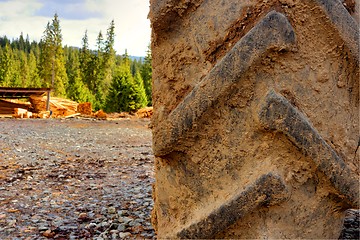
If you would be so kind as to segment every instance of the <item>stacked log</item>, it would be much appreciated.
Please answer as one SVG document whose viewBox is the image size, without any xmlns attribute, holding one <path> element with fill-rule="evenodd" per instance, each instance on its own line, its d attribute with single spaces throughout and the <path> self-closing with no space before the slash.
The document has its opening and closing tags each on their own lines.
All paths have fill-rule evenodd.
<svg viewBox="0 0 360 240">
<path fill-rule="evenodd" d="M 12 102 L 10 101 L 4 100 L 0 100 L 0 114 L 4 114 L 9 115 L 15 114 L 15 109 L 19 108 L 27 110 L 29 109 L 30 105 L 29 103 Z"/>
<path fill-rule="evenodd" d="M 50 103 L 55 103 L 59 106 L 63 107 L 67 109 L 67 111 L 71 111 L 72 113 L 73 114 L 77 112 L 78 104 L 78 103 L 67 99 L 59 98 L 55 98 L 53 96 L 50 100 Z"/>
<path fill-rule="evenodd" d="M 38 113 L 42 111 L 45 111 L 46 109 L 46 97 L 44 100 L 43 97 L 35 96 L 30 96 L 29 99 L 30 103 L 31 102 L 33 110 L 33 112 Z"/>
<path fill-rule="evenodd" d="M 75 114 L 77 111 L 78 103 L 75 102 L 67 99 L 58 98 L 56 97 L 51 97 L 50 100 L 50 109 L 52 113 L 52 117 L 64 117 L 66 116 Z M 47 97 L 30 96 L 30 101 L 36 113 L 38 113 L 46 111 L 46 107 Z"/>
<path fill-rule="evenodd" d="M 14 114 L 14 108 L 8 107 L 0 107 L 0 114 L 4 115 L 13 114 Z"/>
<path fill-rule="evenodd" d="M 85 115 L 92 115 L 92 104 L 89 102 L 84 102 L 86 103 L 81 103 L 78 105 L 77 112 L 82 114 Z"/>
</svg>

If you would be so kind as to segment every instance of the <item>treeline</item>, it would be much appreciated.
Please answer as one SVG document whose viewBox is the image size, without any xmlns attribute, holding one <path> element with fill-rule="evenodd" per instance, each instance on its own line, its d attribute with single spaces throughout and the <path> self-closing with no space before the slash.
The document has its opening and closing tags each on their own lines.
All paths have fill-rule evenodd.
<svg viewBox="0 0 360 240">
<path fill-rule="evenodd" d="M 62 46 L 62 37 L 60 23 L 57 13 L 47 25 L 42 38 L 40 42 L 30 41 L 28 35 L 25 39 L 22 33 L 18 39 L 9 40 L 6 36 L 0 37 L 0 86 L 5 87 L 51 87 L 53 96 L 68 98 L 78 102 L 91 102 L 95 110 L 102 109 L 108 112 L 134 111 L 138 109 L 152 104 L 151 91 L 151 80 L 152 76 L 151 61 L 151 53 L 149 48 L 144 59 L 130 59 L 126 51 L 123 55 L 117 55 L 114 49 L 115 35 L 115 25 L 113 20 L 110 24 L 104 37 L 101 30 L 96 38 L 96 50 L 89 49 L 87 32 L 83 35 L 81 48 Z"/>
</svg>

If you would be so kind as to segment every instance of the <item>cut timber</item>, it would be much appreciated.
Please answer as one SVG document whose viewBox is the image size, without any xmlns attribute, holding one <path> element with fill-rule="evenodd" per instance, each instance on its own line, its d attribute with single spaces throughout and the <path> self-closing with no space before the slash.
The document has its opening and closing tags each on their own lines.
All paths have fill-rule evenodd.
<svg viewBox="0 0 360 240">
<path fill-rule="evenodd" d="M 59 98 L 55 97 L 51 97 L 50 102 L 50 109 L 52 112 L 52 117 L 63 117 L 74 114 L 77 112 L 78 103 L 75 102 L 67 99 Z M 36 113 L 43 112 L 41 111 L 46 111 L 46 105 L 47 97 L 43 96 L 45 97 L 30 96 L 30 101 Z"/>
<path fill-rule="evenodd" d="M 28 110 L 30 106 L 30 104 L 24 103 L 18 103 L 10 101 L 4 100 L 0 100 L 0 114 L 15 114 L 15 109 L 19 108 L 23 109 Z"/>
<path fill-rule="evenodd" d="M 79 103 L 77 110 L 77 112 L 82 113 L 80 114 L 89 115 L 89 117 L 92 113 L 92 104 L 90 102 L 86 102 L 84 103 Z"/>
<path fill-rule="evenodd" d="M 65 116 L 65 119 L 69 118 L 73 118 L 81 115 L 81 113 L 77 113 L 73 114 Z"/>
</svg>

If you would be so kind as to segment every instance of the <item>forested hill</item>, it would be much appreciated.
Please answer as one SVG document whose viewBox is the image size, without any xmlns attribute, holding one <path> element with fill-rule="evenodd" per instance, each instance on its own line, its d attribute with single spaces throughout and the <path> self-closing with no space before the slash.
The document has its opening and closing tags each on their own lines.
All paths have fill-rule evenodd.
<svg viewBox="0 0 360 240">
<path fill-rule="evenodd" d="M 150 48 L 144 58 L 130 57 L 126 52 L 122 55 L 117 55 L 113 47 L 115 40 L 115 24 L 112 20 L 104 36 L 100 30 L 96 40 L 96 50 L 89 49 L 87 31 L 83 35 L 81 48 L 62 46 L 62 37 L 59 17 L 55 14 L 54 18 L 48 23 L 40 42 L 30 41 L 29 37 L 24 38 L 22 34 L 16 39 L 9 40 L 6 36 L 0 37 L 0 87 L 53 87 L 52 95 L 71 99 L 78 102 L 92 102 L 94 110 L 103 109 L 108 112 L 134 111 L 142 107 L 151 105 L 151 81 L 152 73 Z"/>
</svg>

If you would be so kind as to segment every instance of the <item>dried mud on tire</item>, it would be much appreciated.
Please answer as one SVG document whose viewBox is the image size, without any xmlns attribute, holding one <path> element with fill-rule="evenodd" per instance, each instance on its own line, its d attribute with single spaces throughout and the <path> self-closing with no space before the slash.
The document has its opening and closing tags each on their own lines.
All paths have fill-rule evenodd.
<svg viewBox="0 0 360 240">
<path fill-rule="evenodd" d="M 150 239 L 156 237 L 150 223 L 150 213 L 153 204 L 151 194 L 153 179 L 153 156 L 151 148 L 151 132 L 148 128 L 149 120 L 124 120 L 105 121 L 74 119 L 60 120 L 56 119 L 38 120 L 26 120 L 6 119 L 0 121 L 0 239 L 94 239 L 98 237 L 113 239 L 128 238 L 143 238 Z"/>
</svg>

